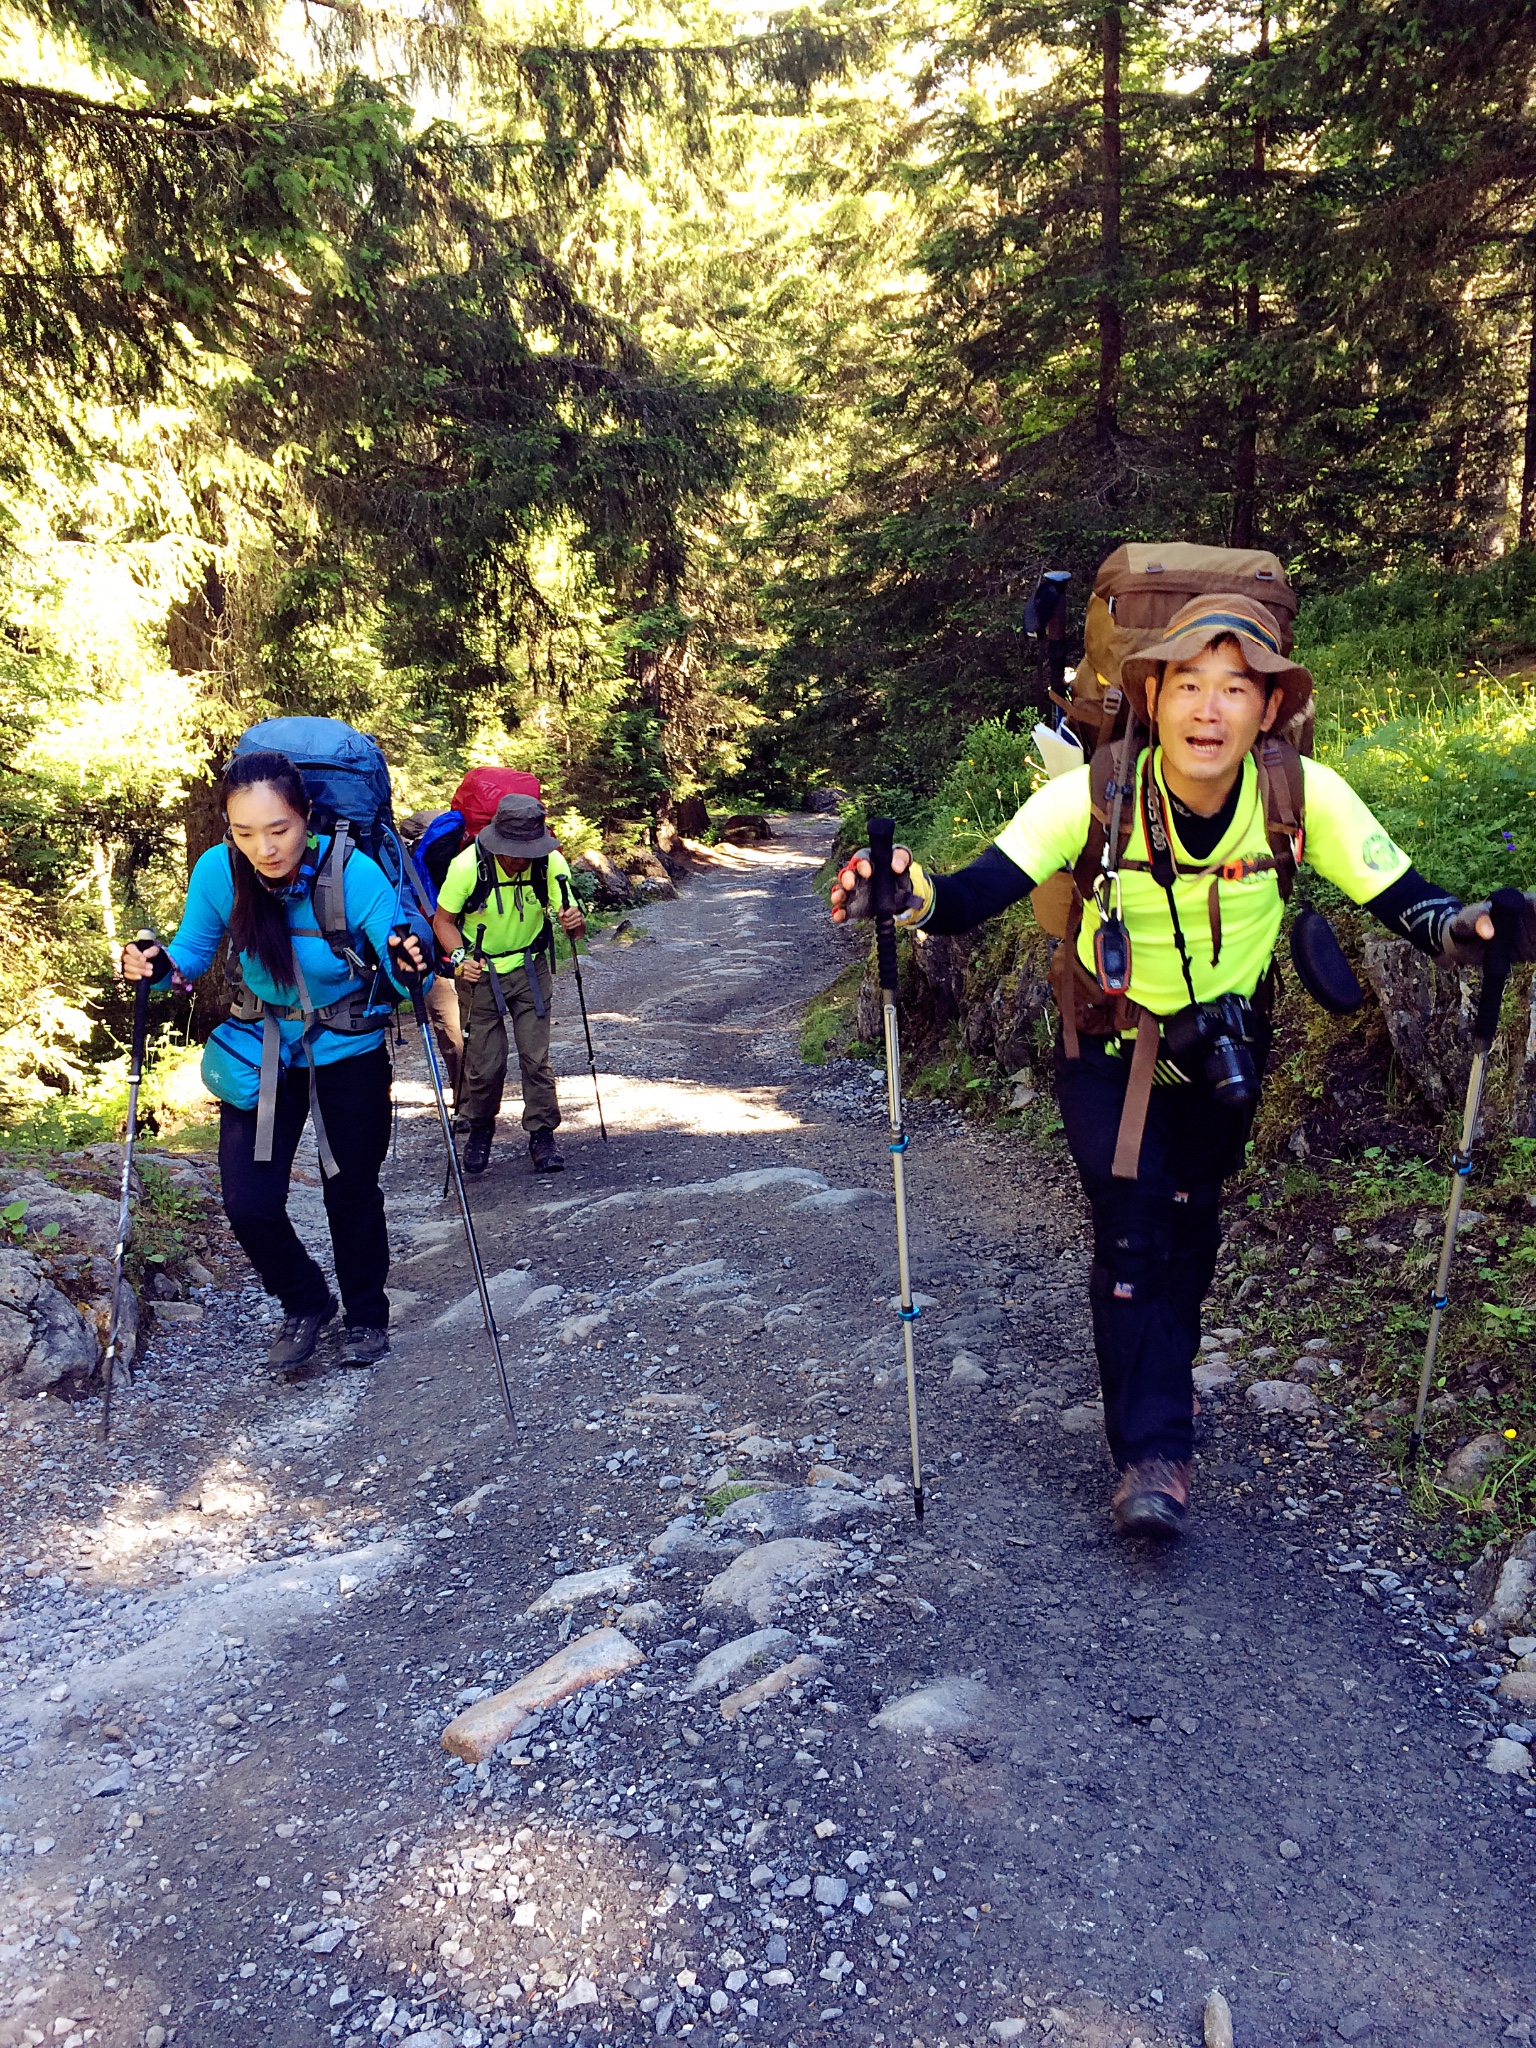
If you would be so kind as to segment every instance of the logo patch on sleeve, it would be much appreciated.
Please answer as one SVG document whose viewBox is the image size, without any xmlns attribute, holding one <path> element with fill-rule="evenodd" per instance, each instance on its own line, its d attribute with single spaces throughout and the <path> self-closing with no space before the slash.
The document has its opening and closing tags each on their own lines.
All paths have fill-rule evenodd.
<svg viewBox="0 0 1536 2048">
<path fill-rule="evenodd" d="M 1135 1291 L 1134 1284 L 1128 1281 L 1118 1281 L 1114 1284 L 1113 1293 L 1113 1299 L 1129 1301 L 1133 1299 Z"/>
</svg>

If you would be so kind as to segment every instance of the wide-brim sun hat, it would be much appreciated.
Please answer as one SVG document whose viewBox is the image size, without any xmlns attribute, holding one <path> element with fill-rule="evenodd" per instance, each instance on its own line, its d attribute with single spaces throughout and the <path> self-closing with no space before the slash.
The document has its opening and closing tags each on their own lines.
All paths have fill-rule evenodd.
<svg viewBox="0 0 1536 2048">
<path fill-rule="evenodd" d="M 1224 637 L 1237 639 L 1248 668 L 1282 691 L 1282 707 L 1274 725 L 1278 730 L 1309 705 L 1314 692 L 1311 673 L 1282 652 L 1280 626 L 1272 614 L 1261 604 L 1235 593 L 1218 593 L 1190 599 L 1174 614 L 1160 642 L 1124 658 L 1120 677 L 1137 713 L 1145 721 L 1147 717 L 1146 683 L 1164 664 L 1190 660 Z"/>
<path fill-rule="evenodd" d="M 557 851 L 557 840 L 548 832 L 545 809 L 538 799 L 528 795 L 514 793 L 501 797 L 493 819 L 477 834 L 477 843 L 489 852 L 511 859 L 532 859 Z"/>
</svg>

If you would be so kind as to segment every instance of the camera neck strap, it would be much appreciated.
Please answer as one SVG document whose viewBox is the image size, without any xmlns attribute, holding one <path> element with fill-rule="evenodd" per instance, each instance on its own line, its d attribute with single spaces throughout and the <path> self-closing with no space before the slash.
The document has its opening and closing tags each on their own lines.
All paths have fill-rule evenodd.
<svg viewBox="0 0 1536 2048">
<path fill-rule="evenodd" d="M 1143 825 L 1152 877 L 1166 894 L 1177 952 L 1191 1005 L 1198 1004 L 1187 945 L 1178 911 L 1175 890 L 1178 874 L 1161 791 L 1153 766 L 1153 752 L 1149 749 L 1141 780 L 1140 799 Z"/>
</svg>

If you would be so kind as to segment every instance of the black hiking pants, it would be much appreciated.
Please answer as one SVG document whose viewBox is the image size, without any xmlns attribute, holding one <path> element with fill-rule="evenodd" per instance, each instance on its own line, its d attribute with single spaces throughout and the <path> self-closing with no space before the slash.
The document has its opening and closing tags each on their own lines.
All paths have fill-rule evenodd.
<svg viewBox="0 0 1536 2048">
<path fill-rule="evenodd" d="M 1107 1053 L 1104 1041 L 1083 1038 L 1080 1059 L 1068 1060 L 1058 1038 L 1055 1081 L 1067 1139 L 1091 1208 L 1094 1240 L 1089 1292 L 1109 1448 L 1118 1470 L 1155 1457 L 1188 1462 L 1192 1447 L 1193 1399 L 1192 1369 L 1199 1347 L 1202 1304 L 1214 1271 L 1220 1241 L 1220 1184 L 1241 1162 L 1252 1117 L 1225 1110 L 1204 1082 L 1153 1086 L 1136 1181 L 1114 1178 L 1111 1170 L 1131 1061 Z"/>
<path fill-rule="evenodd" d="M 339 1173 L 323 1179 L 323 1192 L 345 1322 L 351 1327 L 387 1328 L 390 1314 L 385 1289 L 389 1260 L 384 1201 L 378 1178 L 391 1136 L 390 1065 L 387 1051 L 381 1047 L 318 1067 L 316 1078 L 320 1109 Z M 224 1204 L 232 1229 L 267 1290 L 289 1314 L 323 1313 L 330 1293 L 326 1277 L 299 1239 L 286 1210 L 292 1165 L 309 1111 L 308 1068 L 292 1067 L 279 1076 L 272 1161 L 259 1165 L 254 1158 L 257 1112 L 221 1104 L 219 1159 Z"/>
</svg>

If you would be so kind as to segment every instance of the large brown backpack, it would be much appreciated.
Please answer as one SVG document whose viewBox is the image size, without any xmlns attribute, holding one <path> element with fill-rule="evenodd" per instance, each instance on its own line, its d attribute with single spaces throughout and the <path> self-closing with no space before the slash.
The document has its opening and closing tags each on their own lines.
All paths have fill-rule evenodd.
<svg viewBox="0 0 1536 2048">
<path fill-rule="evenodd" d="M 1275 621 L 1283 653 L 1291 652 L 1298 601 L 1277 557 L 1267 551 L 1223 549 L 1184 543 L 1133 543 L 1117 550 L 1099 567 L 1085 621 L 1085 656 L 1060 707 L 1089 756 L 1092 821 L 1086 845 L 1073 866 L 1043 880 L 1031 899 L 1041 928 L 1064 941 L 1054 952 L 1050 977 L 1062 1013 L 1066 1056 L 1078 1057 L 1079 1034 L 1102 1036 L 1137 1030 L 1137 1051 L 1113 1171 L 1134 1178 L 1160 1034 L 1157 1021 L 1123 996 L 1105 993 L 1077 958 L 1077 939 L 1086 902 L 1101 871 L 1111 832 L 1116 841 L 1109 866 L 1121 867 L 1136 815 L 1128 782 L 1148 733 L 1120 679 L 1123 661 L 1160 641 L 1177 610 L 1192 597 L 1231 593 L 1258 601 Z M 1265 734 L 1254 749 L 1271 863 L 1283 901 L 1292 893 L 1303 841 L 1304 791 L 1301 755 L 1311 751 L 1315 714 L 1311 699 L 1280 733 Z M 1220 949 L 1219 870 L 1212 868 L 1209 898 L 1214 956 Z"/>
<path fill-rule="evenodd" d="M 1070 700 L 1062 702 L 1067 721 L 1089 752 L 1118 734 L 1125 710 L 1120 671 L 1126 658 L 1157 642 L 1178 609 L 1191 598 L 1222 593 L 1241 595 L 1262 604 L 1275 620 L 1284 654 L 1292 651 L 1294 620 L 1300 604 L 1277 557 L 1268 551 L 1228 549 L 1178 543 L 1129 543 L 1108 556 L 1097 572 L 1085 619 L 1085 654 L 1072 683 Z"/>
</svg>

